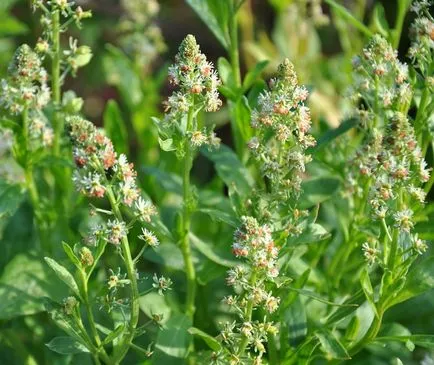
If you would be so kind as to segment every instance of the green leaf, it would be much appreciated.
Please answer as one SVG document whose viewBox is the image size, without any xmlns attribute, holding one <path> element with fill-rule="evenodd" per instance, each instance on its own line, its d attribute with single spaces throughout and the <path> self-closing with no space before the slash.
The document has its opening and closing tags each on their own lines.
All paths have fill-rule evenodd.
<svg viewBox="0 0 434 365">
<path fill-rule="evenodd" d="M 219 176 L 228 187 L 234 186 L 240 194 L 245 195 L 250 194 L 254 181 L 247 169 L 243 165 L 234 152 L 228 147 L 222 144 L 219 149 L 211 152 L 206 149 L 201 149 L 202 154 L 203 154 L 215 164 L 215 167 Z"/>
<path fill-rule="evenodd" d="M 5 12 L 13 5 L 20 0 L 2 0 L 0 3 L 0 11 L 1 13 Z"/>
<path fill-rule="evenodd" d="M 325 0 L 326 3 L 334 10 L 336 14 L 348 23 L 356 28 L 363 33 L 368 37 L 372 37 L 374 35 L 370 30 L 369 28 L 365 26 L 362 22 L 355 18 L 351 13 L 351 12 L 341 5 L 340 5 L 333 0 Z"/>
<path fill-rule="evenodd" d="M 316 243 L 321 241 L 329 237 L 330 237 L 330 233 L 326 231 L 326 230 L 322 225 L 315 223 L 307 223 L 305 227 L 300 235 L 295 237 L 290 236 L 287 240 L 287 245 L 291 247 L 291 246 L 295 246 L 305 244 Z"/>
<path fill-rule="evenodd" d="M 60 279 L 79 297 L 81 297 L 79 289 L 77 284 L 74 278 L 70 272 L 63 266 L 58 263 L 54 260 L 48 257 L 44 258 L 47 263 L 53 270 L 59 278 Z"/>
<path fill-rule="evenodd" d="M 185 0 L 194 10 L 204 23 L 205 23 L 225 49 L 228 49 L 228 34 L 226 25 L 228 20 L 227 1 L 225 0 L 221 0 L 217 1 L 213 0 Z"/>
<path fill-rule="evenodd" d="M 288 343 L 292 346 L 297 346 L 306 337 L 307 333 L 307 322 L 306 309 L 299 296 L 297 296 L 292 302 L 289 306 L 281 310 L 280 317 L 281 330 L 280 333 L 280 339 L 283 346 L 287 346 Z"/>
<path fill-rule="evenodd" d="M 85 353 L 90 351 L 82 344 L 70 337 L 62 336 L 53 338 L 49 343 L 45 344 L 49 349 L 60 354 L 66 355 L 70 354 Z"/>
<path fill-rule="evenodd" d="M 182 196 L 183 193 L 182 180 L 179 176 L 162 170 L 156 167 L 147 166 L 143 168 L 144 173 L 153 176 L 159 184 L 163 187 L 165 191 L 172 192 Z"/>
<path fill-rule="evenodd" d="M 173 243 L 163 243 L 154 249 L 145 252 L 144 257 L 145 259 L 162 265 L 176 270 L 184 270 L 184 262 L 183 258 L 182 253 L 179 247 Z"/>
<path fill-rule="evenodd" d="M 59 300 L 66 295 L 65 287 L 55 278 L 53 278 L 51 270 L 37 257 L 26 254 L 18 254 L 7 264 L 0 279 L 0 320 L 5 320 L 13 318 L 17 316 L 34 314 L 44 310 L 43 297 L 48 296 Z"/>
<path fill-rule="evenodd" d="M 143 94 L 141 86 L 141 81 L 139 75 L 134 71 L 134 67 L 131 60 L 123 53 L 123 51 L 111 45 L 106 45 L 107 55 L 104 55 L 103 62 L 104 69 L 108 83 L 117 87 L 121 93 L 123 101 L 128 104 L 129 108 L 133 109 L 143 101 Z"/>
<path fill-rule="evenodd" d="M 334 302 L 329 301 L 321 297 L 314 292 L 309 290 L 301 289 L 290 287 L 286 289 L 294 291 L 300 294 L 308 297 L 318 301 L 332 306 L 343 307 L 349 307 L 347 306 L 354 307 L 358 307 L 358 305 L 357 304 L 347 303 L 342 303 L 342 304 Z"/>
<path fill-rule="evenodd" d="M 253 69 L 248 72 L 245 77 L 243 83 L 243 93 L 245 93 L 254 83 L 260 76 L 263 70 L 265 69 L 269 62 L 268 60 L 265 60 L 258 62 Z"/>
<path fill-rule="evenodd" d="M 72 249 L 66 242 L 62 242 L 62 246 L 65 252 L 71 261 L 76 267 L 80 269 L 81 267 L 82 266 L 80 261 Z"/>
<path fill-rule="evenodd" d="M 202 339 L 209 347 L 211 349 L 217 352 L 221 351 L 221 344 L 213 337 L 202 331 L 201 330 L 194 327 L 188 328 L 188 332 L 192 335 L 196 336 Z"/>
<path fill-rule="evenodd" d="M 155 346 L 157 350 L 171 357 L 180 358 L 185 358 L 188 352 L 188 346 L 191 336 L 188 331 L 192 324 L 190 319 L 185 314 L 174 314 L 158 333 L 157 340 Z M 153 360 L 153 364 L 161 364 L 158 359 L 158 352 Z"/>
<path fill-rule="evenodd" d="M 224 253 L 218 252 L 216 248 L 211 243 L 207 243 L 203 241 L 192 233 L 189 234 L 191 244 L 200 252 L 206 257 L 210 260 L 220 265 L 228 267 L 233 267 L 238 263 L 234 260 L 231 260 L 227 254 L 228 258 L 224 256 Z"/>
<path fill-rule="evenodd" d="M 9 14 L 1 14 L 0 12 L 0 36 L 2 37 L 14 35 L 20 35 L 28 32 L 28 26 Z M 0 5 L 0 9 L 1 7 L 3 5 Z"/>
<path fill-rule="evenodd" d="M 163 324 L 167 322 L 171 316 L 172 310 L 168 304 L 167 304 L 165 296 L 159 294 L 155 292 L 151 292 L 145 295 L 144 295 L 139 298 L 139 305 L 141 310 L 145 313 L 147 317 L 152 318 L 156 314 L 163 316 L 161 322 Z"/>
<path fill-rule="evenodd" d="M 360 281 L 361 285 L 366 297 L 376 316 L 378 317 L 378 313 L 376 305 L 374 299 L 374 292 L 367 269 L 365 269 L 367 268 L 363 269 L 360 275 Z"/>
<path fill-rule="evenodd" d="M 349 359 L 351 358 L 346 349 L 334 334 L 330 331 L 324 331 L 316 332 L 315 335 L 319 340 L 324 351 L 326 353 L 330 356 L 335 359 Z"/>
<path fill-rule="evenodd" d="M 350 118 L 342 122 L 337 128 L 329 130 L 320 137 L 317 142 L 316 146 L 312 148 L 311 152 L 316 152 L 320 150 L 334 140 L 348 131 L 355 127 L 359 124 L 358 120 L 354 118 Z"/>
<path fill-rule="evenodd" d="M 44 300 L 44 304 L 46 311 L 50 314 L 51 318 L 55 323 L 59 327 L 71 337 L 88 348 L 91 348 L 91 345 L 86 343 L 86 340 L 81 337 L 81 330 L 77 324 L 75 319 L 71 316 L 65 314 L 62 306 L 58 303 L 46 297 Z"/>
<path fill-rule="evenodd" d="M 116 151 L 120 153 L 128 154 L 128 137 L 125 122 L 122 117 L 122 113 L 116 101 L 114 100 L 109 100 L 104 111 L 103 118 L 104 128 L 108 136 L 112 141 Z"/>
<path fill-rule="evenodd" d="M 365 295 L 363 290 L 359 290 L 359 291 L 344 301 L 343 304 L 346 306 L 339 307 L 336 311 L 332 313 L 326 321 L 326 325 L 328 326 L 341 320 L 353 313 L 358 307 L 353 306 L 349 306 L 349 304 L 354 304 L 360 306 L 365 302 Z"/>
<path fill-rule="evenodd" d="M 17 211 L 25 196 L 23 188 L 17 184 L 11 184 L 4 180 L 0 180 L 0 218 L 7 216 L 11 216 Z"/>
<path fill-rule="evenodd" d="M 103 341 L 102 344 L 105 345 L 109 344 L 110 343 L 120 336 L 123 332 L 125 328 L 125 324 L 120 324 L 112 331 L 111 331 Z"/>
<path fill-rule="evenodd" d="M 336 178 L 330 177 L 322 177 L 318 178 L 307 180 L 302 183 L 302 193 L 300 199 L 300 206 L 302 209 L 306 209 L 316 205 L 325 201 L 331 198 L 338 190 L 340 186 L 340 180 Z"/>
<path fill-rule="evenodd" d="M 389 307 L 397 304 L 414 297 L 419 295 L 429 290 L 434 288 L 434 255 L 421 260 L 417 264 L 413 265 L 411 270 L 408 275 L 404 288 L 398 293 L 388 306 Z"/>
<path fill-rule="evenodd" d="M 232 87 L 234 86 L 233 74 L 231 65 L 227 59 L 223 57 L 219 57 L 217 61 L 217 66 L 219 74 L 220 77 L 224 85 L 227 85 L 230 90 L 231 88 L 231 92 L 234 92 Z"/>
<path fill-rule="evenodd" d="M 374 29 L 384 37 L 388 37 L 389 31 L 389 26 L 386 18 L 385 11 L 383 4 L 379 3 L 377 3 L 374 8 L 372 16 L 372 22 L 374 26 Z"/>
<path fill-rule="evenodd" d="M 167 138 L 169 139 L 164 140 L 159 137 L 158 140 L 160 147 L 162 150 L 168 152 L 176 150 L 176 146 L 174 145 L 173 140 L 172 138 Z"/>
<path fill-rule="evenodd" d="M 230 213 L 218 210 L 219 209 L 205 208 L 199 208 L 198 211 L 199 212 L 209 215 L 213 220 L 220 221 L 232 226 L 233 227 L 237 227 L 239 226 L 239 222 L 235 215 L 231 211 Z"/>
<path fill-rule="evenodd" d="M 376 337 L 374 342 L 388 343 L 386 342 L 397 341 L 406 343 L 410 341 L 416 345 L 425 348 L 429 349 L 434 350 L 434 335 L 411 335 L 407 336 L 392 336 Z"/>
</svg>

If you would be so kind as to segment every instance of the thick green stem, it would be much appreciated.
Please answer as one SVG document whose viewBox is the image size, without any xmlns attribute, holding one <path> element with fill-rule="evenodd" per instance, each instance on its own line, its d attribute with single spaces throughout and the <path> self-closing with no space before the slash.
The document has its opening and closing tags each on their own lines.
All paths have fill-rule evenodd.
<svg viewBox="0 0 434 365">
<path fill-rule="evenodd" d="M 414 125 L 416 134 L 417 137 L 422 138 L 423 138 L 422 131 L 423 126 L 422 125 L 422 118 L 425 110 L 428 103 L 430 94 L 428 86 L 426 85 L 423 90 L 415 119 Z"/>
<path fill-rule="evenodd" d="M 120 363 L 127 353 L 133 339 L 139 318 L 139 295 L 136 269 L 131 254 L 128 238 L 126 236 L 121 239 L 121 248 L 127 272 L 128 279 L 130 280 L 130 302 L 131 310 L 130 319 L 128 327 L 128 331 L 123 338 L 114 356 L 114 363 L 116 364 Z M 114 194 L 112 188 L 108 186 L 107 193 L 111 207 L 117 219 L 122 222 L 123 218 Z"/>
<path fill-rule="evenodd" d="M 230 22 L 230 58 L 232 69 L 234 81 L 236 87 L 241 87 L 241 81 L 240 62 L 239 58 L 238 39 L 238 26 L 236 10 L 232 9 L 231 17 Z M 235 7 L 234 3 L 232 7 Z"/>
<path fill-rule="evenodd" d="M 54 139 L 53 143 L 54 155 L 58 156 L 60 152 L 60 147 L 61 135 L 63 127 L 62 119 L 60 115 L 61 90 L 60 79 L 60 65 L 61 61 L 60 38 L 60 14 L 59 10 L 53 10 L 51 19 L 52 23 L 52 32 L 51 36 L 52 40 L 52 58 L 51 81 L 52 97 L 54 108 L 53 117 Z"/>
<path fill-rule="evenodd" d="M 89 299 L 88 290 L 88 282 L 87 277 L 84 271 L 80 269 L 80 275 L 82 282 L 82 286 L 83 292 L 82 294 L 88 319 L 88 320 L 95 343 L 98 347 L 102 346 L 101 345 L 101 341 L 96 328 L 95 326 L 95 322 L 92 310 Z"/>
<path fill-rule="evenodd" d="M 194 265 L 193 263 L 189 238 L 189 234 L 191 226 L 191 198 L 190 194 L 191 190 L 190 183 L 190 174 L 193 160 L 190 142 L 186 140 L 185 147 L 185 151 L 183 173 L 183 196 L 182 231 L 180 246 L 184 261 L 187 284 L 187 292 L 185 308 L 186 315 L 192 319 L 193 319 L 195 311 L 196 281 L 196 275 Z M 194 103 L 189 110 L 187 125 L 187 130 L 191 130 L 193 122 Z"/>
<path fill-rule="evenodd" d="M 395 29 L 393 30 L 392 37 L 392 44 L 394 49 L 397 49 L 399 45 L 401 37 L 403 26 L 404 20 L 407 12 L 408 6 L 404 1 L 400 1 L 398 0 L 398 8 L 397 17 L 395 23 Z"/>
<path fill-rule="evenodd" d="M 244 319 L 243 317 L 244 322 L 251 322 L 252 318 L 254 300 L 255 299 L 252 298 L 248 299 L 248 300 L 244 315 Z M 249 342 L 249 337 L 243 335 L 242 340 L 239 347 L 237 352 L 237 356 L 238 358 L 242 357 L 244 353 Z M 249 284 L 253 286 L 256 280 L 256 271 L 252 271 L 251 278 L 250 276 Z"/>
</svg>

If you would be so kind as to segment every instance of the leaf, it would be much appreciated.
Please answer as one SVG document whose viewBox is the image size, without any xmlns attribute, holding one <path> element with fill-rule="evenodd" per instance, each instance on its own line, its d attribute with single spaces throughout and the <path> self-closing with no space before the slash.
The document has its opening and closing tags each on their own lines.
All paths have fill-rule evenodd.
<svg viewBox="0 0 434 365">
<path fill-rule="evenodd" d="M 44 310 L 43 297 L 48 296 L 59 300 L 66 295 L 65 287 L 61 285 L 57 278 L 53 278 L 52 273 L 48 267 L 38 258 L 34 256 L 26 254 L 18 254 L 7 264 L 1 277 L 0 282 L 0 320 L 5 320 L 13 318 L 17 316 L 34 314 Z"/>
<path fill-rule="evenodd" d="M 358 307 L 358 305 L 357 304 L 347 303 L 342 303 L 342 304 L 334 302 L 329 301 L 321 297 L 314 292 L 313 292 L 309 290 L 301 289 L 290 287 L 286 289 L 294 291 L 302 295 L 306 296 L 323 303 L 333 306 L 344 307 L 349 307 L 347 306 L 354 307 Z"/>
<path fill-rule="evenodd" d="M 326 231 L 326 230 L 322 225 L 315 223 L 309 223 L 299 236 L 293 237 L 288 237 L 287 242 L 287 246 L 293 246 L 305 244 L 316 243 L 321 241 L 329 237 L 330 237 L 330 233 Z"/>
<path fill-rule="evenodd" d="M 221 344 L 213 337 L 202 331 L 201 330 L 194 327 L 188 328 L 188 332 L 192 335 L 196 336 L 202 339 L 209 347 L 211 349 L 217 352 L 221 351 Z"/>
<path fill-rule="evenodd" d="M 151 251 L 146 251 L 144 255 L 145 259 L 162 265 L 166 267 L 171 268 L 177 270 L 184 270 L 184 262 L 183 258 L 182 253 L 179 247 L 173 243 L 163 243 Z"/>
<path fill-rule="evenodd" d="M 179 195 L 183 195 L 182 179 L 177 175 L 167 172 L 156 167 L 147 166 L 142 169 L 147 174 L 153 176 L 160 185 L 167 191 L 175 193 Z"/>
<path fill-rule="evenodd" d="M 235 215 L 235 214 L 222 211 L 217 209 L 207 208 L 199 208 L 198 211 L 199 212 L 209 215 L 213 220 L 220 221 L 232 226 L 233 227 L 237 227 L 239 226 L 239 222 Z"/>
<path fill-rule="evenodd" d="M 320 150 L 334 140 L 359 124 L 358 120 L 354 118 L 350 118 L 342 122 L 337 128 L 329 130 L 320 137 L 317 142 L 316 146 L 312 148 L 312 152 L 316 152 Z"/>
<path fill-rule="evenodd" d="M 326 321 L 325 325 L 328 326 L 341 320 L 353 313 L 358 307 L 352 306 L 347 306 L 347 304 L 354 304 L 359 306 L 365 302 L 365 296 L 363 290 L 360 290 L 342 303 L 346 305 L 339 308 L 333 313 L 332 313 Z"/>
<path fill-rule="evenodd" d="M 325 0 L 325 1 L 335 12 L 335 13 L 348 23 L 352 25 L 367 36 L 367 37 L 371 37 L 374 35 L 370 30 L 369 28 L 365 26 L 362 22 L 355 18 L 346 8 L 341 5 L 340 5 L 333 0 Z"/>
<path fill-rule="evenodd" d="M 9 14 L 1 14 L 0 12 L 0 36 L 2 37 L 14 35 L 20 35 L 28 32 L 29 29 L 28 26 Z M 2 6 L 3 5 L 0 5 L 0 10 Z"/>
<path fill-rule="evenodd" d="M 433 350 L 434 348 L 434 335 L 410 335 L 408 336 L 392 336 L 376 337 L 375 340 L 377 342 L 384 342 L 397 341 L 407 343 L 407 341 L 411 341 L 413 343 L 421 347 Z"/>
<path fill-rule="evenodd" d="M 17 0 L 2 0 L 0 3 L 0 11 L 1 13 L 5 12 L 13 5 L 17 2 L 19 1 Z"/>
<path fill-rule="evenodd" d="M 104 69 L 108 83 L 117 87 L 121 93 L 123 101 L 128 104 L 129 108 L 133 109 L 143 101 L 143 93 L 141 87 L 141 83 L 139 75 L 134 72 L 134 68 L 131 61 L 123 52 L 123 51 L 111 45 L 106 45 L 107 53 L 104 55 L 103 62 Z"/>
<path fill-rule="evenodd" d="M 104 128 L 108 136 L 112 141 L 116 151 L 120 153 L 128 154 L 128 137 L 125 122 L 122 117 L 121 111 L 116 101 L 114 100 L 109 100 L 106 106 L 104 111 L 103 118 Z"/>
<path fill-rule="evenodd" d="M 145 295 L 144 295 L 139 298 L 139 305 L 141 310 L 145 313 L 147 317 L 152 318 L 156 314 L 162 315 L 161 323 L 163 324 L 167 322 L 171 316 L 172 310 L 168 304 L 167 304 L 165 296 L 159 294 L 155 292 L 151 292 Z"/>
<path fill-rule="evenodd" d="M 69 354 L 85 353 L 89 351 L 85 346 L 77 341 L 70 337 L 62 336 L 53 338 L 49 343 L 45 344 L 49 349 L 60 354 L 68 355 Z"/>
<path fill-rule="evenodd" d="M 379 316 L 378 313 L 376 305 L 374 299 L 374 292 L 367 269 L 363 269 L 360 275 L 360 281 L 361 285 L 366 297 L 374 312 L 377 317 Z"/>
<path fill-rule="evenodd" d="M 111 331 L 103 341 L 102 344 L 105 345 L 109 344 L 121 335 L 125 329 L 125 324 L 120 324 L 112 331 Z"/>
<path fill-rule="evenodd" d="M 421 260 L 416 264 L 413 265 L 411 270 L 408 275 L 404 288 L 398 293 L 388 307 L 395 305 L 409 299 L 419 295 L 429 290 L 434 288 L 434 255 Z"/>
<path fill-rule="evenodd" d="M 47 263 L 53 270 L 59 278 L 60 279 L 79 297 L 81 297 L 79 289 L 77 284 L 74 278 L 70 272 L 63 266 L 58 263 L 54 260 L 48 257 L 44 258 Z"/>
<path fill-rule="evenodd" d="M 247 195 L 251 193 L 251 189 L 253 185 L 253 179 L 247 169 L 243 165 L 234 152 L 228 147 L 222 144 L 219 149 L 211 152 L 206 149 L 201 149 L 201 153 L 203 154 L 215 164 L 215 167 L 219 176 L 228 187 L 234 186 L 240 194 Z"/>
<path fill-rule="evenodd" d="M 374 29 L 384 37 L 388 37 L 389 31 L 389 25 L 386 18 L 385 11 L 383 4 L 379 3 L 377 3 L 374 8 L 372 16 L 372 22 L 374 26 Z"/>
<path fill-rule="evenodd" d="M 167 138 L 169 139 L 164 140 L 159 137 L 158 140 L 160 147 L 162 150 L 168 152 L 176 150 L 176 146 L 174 145 L 173 140 L 172 138 Z"/>
<path fill-rule="evenodd" d="M 258 62 L 253 69 L 248 72 L 245 77 L 243 83 L 243 93 L 245 93 L 254 83 L 258 77 L 260 77 L 262 71 L 265 69 L 269 62 L 268 60 L 264 60 L 259 62 Z"/>
<path fill-rule="evenodd" d="M 232 68 L 229 62 L 226 58 L 222 57 L 219 57 L 217 61 L 217 66 L 219 74 L 220 77 L 224 85 L 227 85 L 229 89 L 231 89 L 231 92 L 235 92 L 232 90 L 234 85 L 234 84 Z"/>
<path fill-rule="evenodd" d="M 156 349 L 169 356 L 177 358 L 185 358 L 188 352 L 188 346 L 190 339 L 190 335 L 188 331 L 192 324 L 190 319 L 185 314 L 174 314 L 158 333 L 157 340 L 155 346 Z M 158 362 L 158 356 L 155 356 L 154 361 L 155 365 L 162 362 Z"/>
<path fill-rule="evenodd" d="M 66 242 L 62 242 L 62 246 L 65 252 L 71 261 L 76 267 L 80 269 L 81 267 L 82 266 L 80 261 L 72 249 Z"/>
<path fill-rule="evenodd" d="M 280 317 L 281 328 L 280 335 L 282 345 L 285 346 L 289 343 L 292 346 L 297 346 L 306 337 L 307 333 L 307 322 L 306 309 L 298 295 L 293 302 L 281 312 Z"/>
<path fill-rule="evenodd" d="M 330 177 L 322 177 L 318 178 L 307 180 L 302 183 L 302 193 L 300 199 L 300 206 L 302 209 L 306 209 L 316 205 L 325 201 L 331 198 L 338 190 L 340 186 L 340 180 L 336 178 Z"/>
<path fill-rule="evenodd" d="M 222 23 L 228 19 L 224 19 L 225 15 L 224 13 L 227 0 L 220 0 L 217 2 L 214 0 L 185 0 L 193 9 L 201 19 L 205 23 L 225 49 L 229 49 L 228 40 L 227 42 L 228 37 L 227 30 Z"/>
<path fill-rule="evenodd" d="M 189 234 L 190 240 L 192 245 L 197 248 L 199 252 L 200 252 L 206 257 L 210 260 L 222 266 L 231 267 L 235 266 L 238 263 L 234 260 L 232 260 L 223 256 L 223 253 L 219 253 L 216 249 L 211 243 L 207 243 L 203 241 L 192 233 Z"/>
<path fill-rule="evenodd" d="M 314 334 L 319 340 L 321 344 L 324 351 L 334 359 L 349 359 L 351 358 L 346 349 L 342 344 L 332 332 L 323 330 Z"/>
<path fill-rule="evenodd" d="M 5 216 L 11 216 L 17 211 L 25 196 L 24 191 L 20 185 L 16 184 L 11 184 L 4 180 L 0 179 L 0 218 L 3 218 Z"/>
</svg>

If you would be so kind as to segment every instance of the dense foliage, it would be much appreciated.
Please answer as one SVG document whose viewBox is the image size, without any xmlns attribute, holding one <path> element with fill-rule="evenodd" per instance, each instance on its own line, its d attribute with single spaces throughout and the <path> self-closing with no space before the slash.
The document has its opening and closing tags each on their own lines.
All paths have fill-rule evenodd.
<svg viewBox="0 0 434 365">
<path fill-rule="evenodd" d="M 167 46 L 158 24 L 160 5 L 156 0 L 121 0 L 114 5 L 123 14 L 112 29 L 114 46 L 81 45 L 103 25 L 97 9 L 85 10 L 86 2 L 62 0 L 31 0 L 37 40 L 31 44 L 20 44 L 8 62 L 1 57 L 0 134 L 0 238 L 3 250 L 0 260 L 0 364 L 288 364 L 434 364 L 433 312 L 434 264 L 430 242 L 434 237 L 434 205 L 432 199 L 434 148 L 434 22 L 430 0 L 393 0 L 396 18 L 389 21 L 380 2 L 369 5 L 363 0 L 341 3 L 332 0 L 268 0 L 275 22 L 271 33 L 257 27 L 251 0 L 185 0 L 188 5 L 207 26 L 224 52 L 213 65 L 194 35 L 184 35 L 176 52 Z M 79 79 L 86 66 L 97 71 L 116 94 L 104 104 L 103 125 L 89 121 L 92 109 L 78 91 L 91 88 L 93 79 Z M 12 49 L 14 36 L 26 33 L 27 27 L 12 14 L 19 1 L 7 0 L 0 4 L 0 44 L 7 55 Z M 320 44 L 330 41 L 318 35 L 325 29 L 339 40 L 339 53 L 325 57 Z M 86 85 L 68 91 L 74 77 Z M 408 32 L 408 47 L 402 41 Z"/>
</svg>

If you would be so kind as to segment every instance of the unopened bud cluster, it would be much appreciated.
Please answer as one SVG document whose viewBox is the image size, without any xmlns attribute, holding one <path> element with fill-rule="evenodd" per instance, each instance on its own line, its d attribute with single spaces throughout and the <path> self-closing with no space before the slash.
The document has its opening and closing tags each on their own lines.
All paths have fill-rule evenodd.
<svg viewBox="0 0 434 365">
<path fill-rule="evenodd" d="M 219 145 L 220 141 L 212 131 L 205 128 L 201 128 L 198 124 L 196 118 L 191 118 L 192 125 L 188 125 L 189 115 L 203 109 L 208 112 L 216 112 L 222 105 L 217 89 L 221 82 L 216 71 L 211 63 L 207 61 L 206 56 L 201 52 L 194 36 L 188 35 L 182 42 L 180 46 L 179 51 L 175 58 L 175 64 L 169 68 L 169 79 L 170 83 L 179 88 L 168 99 L 165 104 L 166 115 L 159 125 L 160 132 L 164 138 L 172 138 L 177 148 L 186 139 L 191 146 L 195 148 L 205 145 L 216 147 Z"/>
<path fill-rule="evenodd" d="M 365 116 L 366 112 L 376 113 L 377 114 L 382 110 L 390 109 L 398 111 L 405 111 L 411 100 L 412 94 L 411 88 L 408 82 L 408 66 L 398 60 L 397 53 L 387 41 L 379 35 L 375 35 L 363 50 L 362 55 L 353 59 L 354 75 L 354 83 L 353 98 L 357 103 L 361 98 L 368 106 L 368 110 L 361 111 L 361 116 Z"/>
<path fill-rule="evenodd" d="M 112 190 L 119 203 L 132 210 L 136 218 L 144 222 L 150 222 L 152 216 L 157 213 L 152 203 L 142 198 L 136 183 L 136 173 L 132 163 L 128 162 L 126 156 L 122 154 L 118 156 L 114 150 L 111 140 L 107 137 L 90 122 L 75 115 L 68 120 L 69 135 L 72 141 L 74 158 L 77 168 L 74 174 L 74 181 L 78 190 L 90 197 L 101 198 L 105 196 L 108 188 Z M 108 232 L 107 237 L 108 241 L 117 245 L 127 233 L 127 228 L 124 223 L 114 219 L 107 223 Z"/>
<path fill-rule="evenodd" d="M 415 252 L 419 254 L 426 249 L 426 244 L 411 233 L 414 226 L 414 213 L 412 209 L 425 202 L 425 191 L 420 187 L 430 179 L 430 173 L 415 135 L 414 129 L 406 114 L 408 103 L 412 94 L 407 79 L 407 67 L 398 61 L 396 53 L 388 43 L 379 36 L 375 36 L 363 53 L 358 66 L 355 71 L 357 75 L 363 75 L 366 82 L 374 82 L 374 89 L 360 90 L 360 95 L 364 98 L 367 108 L 364 112 L 367 121 L 366 136 L 364 141 L 350 164 L 350 170 L 347 175 L 349 193 L 356 196 L 360 199 L 367 199 L 373 218 L 383 222 L 382 227 L 390 227 L 409 237 Z M 374 242 L 365 242 L 362 247 L 366 260 L 370 263 L 376 262 L 381 248 Z M 404 87 L 409 94 L 404 100 L 400 98 L 400 91 Z M 381 90 L 388 93 L 394 93 L 390 103 L 385 98 Z M 380 110 L 375 106 L 381 100 L 382 118 L 378 119 Z M 371 123 L 372 119 L 377 119 L 380 123 Z"/>
<path fill-rule="evenodd" d="M 28 46 L 24 44 L 18 48 L 8 68 L 8 74 L 6 79 L 1 80 L 1 88 L 0 105 L 5 111 L 13 116 L 21 114 L 27 109 L 29 121 L 28 129 L 32 144 L 36 148 L 41 145 L 46 146 L 51 145 L 53 138 L 53 132 L 47 120 L 41 111 L 50 101 L 50 90 L 47 84 L 47 75 L 46 71 L 42 66 L 40 57 Z"/>
<path fill-rule="evenodd" d="M 409 49 L 408 54 L 413 63 L 419 68 L 423 75 L 433 76 L 429 74 L 430 70 L 430 65 L 432 64 L 434 57 L 434 19 L 430 12 L 430 8 L 433 4 L 427 0 L 421 0 L 419 1 L 415 1 L 412 5 L 412 10 L 417 14 L 417 18 L 414 21 L 410 29 L 410 36 L 412 40 L 411 46 Z"/>
<path fill-rule="evenodd" d="M 292 194 L 300 191 L 302 176 L 305 171 L 305 164 L 311 160 L 310 156 L 305 153 L 306 149 L 315 145 L 316 141 L 309 133 L 311 126 L 311 117 L 309 108 L 304 103 L 308 96 L 308 90 L 303 86 L 299 86 L 293 64 L 287 59 L 279 65 L 277 77 L 270 81 L 270 90 L 263 92 L 258 99 L 258 106 L 252 113 L 251 125 L 256 131 L 256 135 L 248 142 L 248 146 L 254 157 L 260 164 L 263 175 L 269 178 L 274 190 L 288 197 Z"/>
<path fill-rule="evenodd" d="M 255 363 L 260 363 L 262 356 L 265 352 L 265 345 L 268 334 L 277 334 L 277 328 L 265 316 L 262 321 L 252 320 L 252 312 L 262 307 L 269 316 L 279 308 L 280 298 L 273 296 L 270 286 L 279 273 L 277 266 L 278 249 L 274 244 L 270 228 L 266 225 L 261 225 L 254 217 L 242 217 L 242 224 L 236 231 L 234 235 L 233 252 L 236 257 L 245 258 L 245 265 L 239 265 L 229 270 L 226 283 L 239 291 L 240 295 L 226 297 L 223 302 L 239 315 L 240 321 L 226 324 L 220 335 L 227 351 L 228 358 L 233 358 L 240 354 L 240 345 L 253 350 Z"/>
<path fill-rule="evenodd" d="M 128 54 L 132 56 L 134 60 L 144 67 L 148 66 L 156 57 L 166 49 L 160 29 L 153 21 L 159 10 L 159 3 L 155 0 L 121 0 L 122 7 L 125 11 L 125 17 L 120 21 L 119 29 L 121 33 L 121 37 L 120 41 L 122 46 Z"/>
</svg>

